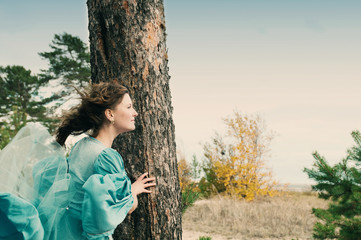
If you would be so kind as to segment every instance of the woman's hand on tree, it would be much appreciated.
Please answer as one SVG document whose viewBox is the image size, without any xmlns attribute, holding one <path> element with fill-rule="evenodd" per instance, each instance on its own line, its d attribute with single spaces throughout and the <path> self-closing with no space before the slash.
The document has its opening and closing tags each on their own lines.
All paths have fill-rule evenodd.
<svg viewBox="0 0 361 240">
<path fill-rule="evenodd" d="M 132 195 L 134 199 L 133 205 L 129 212 L 129 214 L 131 213 L 137 208 L 138 204 L 138 200 L 137 195 L 143 193 L 151 193 L 151 191 L 146 188 L 152 187 L 156 185 L 154 177 L 150 178 L 147 178 L 148 173 L 145 173 L 141 175 L 131 186 Z"/>
<path fill-rule="evenodd" d="M 155 177 L 151 177 L 149 178 L 147 177 L 148 173 L 144 173 L 132 184 L 131 189 L 133 190 L 131 190 L 133 194 L 138 195 L 142 193 L 151 193 L 151 191 L 146 188 L 153 187 L 157 184 L 153 181 L 155 181 Z"/>
</svg>

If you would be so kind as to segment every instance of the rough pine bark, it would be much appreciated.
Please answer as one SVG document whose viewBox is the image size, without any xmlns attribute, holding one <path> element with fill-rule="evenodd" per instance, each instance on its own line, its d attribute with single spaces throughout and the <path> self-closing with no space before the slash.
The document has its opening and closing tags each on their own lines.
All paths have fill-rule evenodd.
<svg viewBox="0 0 361 240">
<path fill-rule="evenodd" d="M 155 176 L 157 185 L 150 194 L 139 195 L 139 207 L 119 225 L 114 235 L 114 239 L 181 239 L 181 196 L 178 177 L 174 130 L 168 72 L 164 9 L 163 1 L 157 0 L 87 0 L 88 7 L 92 82 L 110 81 L 117 80 L 129 89 L 135 108 L 139 114 L 136 120 L 136 130 L 118 137 L 112 146 L 122 154 L 129 177 L 133 181 L 143 173 L 148 171 L 150 176 Z"/>
</svg>

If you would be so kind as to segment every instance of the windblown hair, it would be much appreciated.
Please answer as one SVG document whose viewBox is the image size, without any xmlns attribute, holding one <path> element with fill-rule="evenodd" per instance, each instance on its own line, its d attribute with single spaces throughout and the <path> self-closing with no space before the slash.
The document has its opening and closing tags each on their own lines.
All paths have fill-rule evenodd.
<svg viewBox="0 0 361 240">
<path fill-rule="evenodd" d="M 56 141 L 62 146 L 64 146 L 66 140 L 69 135 L 79 135 L 89 131 L 92 136 L 96 137 L 98 134 L 100 129 L 106 120 L 105 113 L 105 109 L 114 109 L 115 106 L 122 101 L 124 95 L 130 92 L 125 87 L 116 82 L 103 82 L 96 84 L 92 84 L 90 90 L 88 91 L 81 92 L 77 90 L 81 98 L 81 102 L 79 105 L 72 108 L 63 116 L 59 127 L 56 132 Z"/>
</svg>

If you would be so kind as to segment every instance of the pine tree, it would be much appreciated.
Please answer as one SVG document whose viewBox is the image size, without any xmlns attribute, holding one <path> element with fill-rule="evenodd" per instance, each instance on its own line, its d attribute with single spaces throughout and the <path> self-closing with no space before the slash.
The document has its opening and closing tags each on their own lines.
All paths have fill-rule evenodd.
<svg viewBox="0 0 361 240">
<path fill-rule="evenodd" d="M 137 210 L 135 211 L 120 224 L 114 234 L 114 239 L 181 239 L 181 195 L 178 174 L 174 128 L 168 70 L 168 59 L 166 41 L 164 6 L 163 1 L 155 0 L 130 1 L 116 0 L 112 1 L 94 0 L 88 0 L 89 32 L 91 58 L 91 76 L 92 82 L 109 81 L 117 81 L 128 88 L 139 117 L 136 122 L 136 129 L 115 139 L 113 146 L 124 158 L 124 164 L 129 177 L 132 181 L 143 172 L 148 171 L 150 176 L 155 176 L 157 185 L 151 194 L 140 196 Z"/>
<path fill-rule="evenodd" d="M 329 205 L 328 209 L 313 209 L 313 212 L 319 220 L 314 227 L 314 237 L 317 239 L 337 239 L 354 240 L 361 239 L 361 151 L 361 135 L 359 131 L 355 131 L 351 134 L 356 144 L 347 151 L 347 156 L 339 163 L 331 167 L 324 158 L 316 152 L 313 155 L 315 159 L 314 168 L 310 169 L 304 168 L 309 177 L 317 182 L 312 188 L 319 193 L 319 197 L 332 201 Z"/>
<path fill-rule="evenodd" d="M 87 45 L 79 37 L 73 36 L 67 33 L 62 34 L 56 34 L 50 46 L 53 51 L 38 53 L 41 57 L 49 62 L 49 68 L 38 75 L 34 75 L 22 66 L 8 66 L 4 67 L 0 66 L 0 149 L 7 145 L 20 128 L 30 121 L 40 122 L 44 125 L 48 127 L 50 131 L 54 130 L 59 120 L 54 113 L 65 102 L 73 97 L 75 92 L 71 85 L 81 89 L 88 85 L 90 78 L 90 54 Z"/>
<path fill-rule="evenodd" d="M 42 122 L 45 125 L 49 127 L 53 121 L 46 113 L 47 109 L 43 106 L 51 101 L 51 98 L 45 98 L 40 96 L 39 89 L 45 85 L 46 81 L 39 79 L 36 75 L 32 75 L 30 70 L 25 69 L 23 66 L 15 66 L 0 67 L 0 149 L 4 147 L 8 143 L 21 127 L 23 127 L 27 122 L 32 121 Z"/>
<path fill-rule="evenodd" d="M 70 85 L 73 85 L 81 88 L 86 86 L 90 81 L 90 54 L 89 49 L 86 43 L 82 41 L 79 37 L 67 33 L 61 34 L 55 34 L 51 44 L 48 46 L 53 50 L 49 52 L 40 52 L 39 54 L 43 59 L 48 61 L 49 65 L 49 69 L 43 70 L 41 75 L 40 73 L 40 77 L 48 79 L 60 79 L 62 80 L 61 84 L 67 87 Z"/>
<path fill-rule="evenodd" d="M 77 97 L 76 92 L 73 87 L 80 89 L 87 87 L 90 81 L 90 53 L 87 44 L 78 37 L 67 33 L 55 34 L 53 39 L 50 45 L 51 51 L 47 52 L 40 52 L 39 56 L 48 62 L 48 69 L 43 69 L 38 79 L 48 82 L 54 91 L 51 93 L 52 97 L 52 107 L 50 111 L 52 114 L 61 106 L 65 103 Z"/>
</svg>

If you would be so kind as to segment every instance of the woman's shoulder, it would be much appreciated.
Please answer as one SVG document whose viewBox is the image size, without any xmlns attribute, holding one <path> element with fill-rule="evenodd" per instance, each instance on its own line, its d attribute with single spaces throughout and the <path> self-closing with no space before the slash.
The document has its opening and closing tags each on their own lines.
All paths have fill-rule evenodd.
<svg viewBox="0 0 361 240">
<path fill-rule="evenodd" d="M 111 148 L 104 148 L 99 155 L 100 156 L 107 157 L 107 156 L 115 158 L 121 158 L 121 156 L 115 149 Z"/>
<path fill-rule="evenodd" d="M 104 148 L 100 153 L 97 158 L 97 162 L 110 162 L 110 163 L 123 165 L 123 160 L 121 156 L 115 149 L 111 148 Z"/>
<path fill-rule="evenodd" d="M 94 138 L 89 136 L 86 136 L 78 141 L 73 147 L 69 155 L 69 158 L 77 157 L 81 156 L 88 159 L 91 158 L 96 159 L 103 151 L 103 150 L 107 148 L 100 142 Z"/>
<path fill-rule="evenodd" d="M 106 148 L 102 150 L 102 151 L 98 156 L 96 160 L 94 165 L 94 169 L 96 173 L 117 173 L 125 169 L 124 168 L 123 160 L 120 154 L 115 150 L 111 148 Z"/>
</svg>

